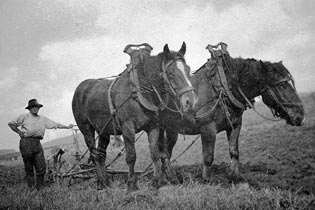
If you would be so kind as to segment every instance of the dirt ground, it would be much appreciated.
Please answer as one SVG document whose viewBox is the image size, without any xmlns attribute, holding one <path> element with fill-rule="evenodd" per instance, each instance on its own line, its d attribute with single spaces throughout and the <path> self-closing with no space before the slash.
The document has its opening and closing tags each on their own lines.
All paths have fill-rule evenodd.
<svg viewBox="0 0 315 210">
<path fill-rule="evenodd" d="M 305 194 L 315 194 L 315 114 L 314 99 L 306 103 L 306 119 L 303 126 L 297 127 L 286 125 L 284 121 L 278 122 L 269 122 L 262 119 L 252 112 L 246 111 L 244 115 L 244 121 L 239 142 L 241 169 L 242 174 L 246 182 L 250 185 L 258 189 L 267 187 L 283 189 Z M 188 179 L 200 180 L 202 172 L 201 157 L 201 144 L 198 140 L 187 152 L 174 163 L 175 168 L 184 179 Z M 214 165 L 214 174 L 219 184 L 230 186 L 231 184 L 229 175 L 230 169 L 227 141 L 224 133 L 220 133 L 217 137 Z M 10 163 L 0 163 L 0 186 L 7 184 L 17 184 L 23 181 L 24 175 L 22 161 L 17 159 L 18 164 Z M 146 137 L 137 143 L 137 161 L 136 170 L 143 170 L 150 162 L 150 157 Z M 173 157 L 175 157 L 188 146 L 195 137 L 181 137 L 181 143 L 177 143 L 174 149 Z M 124 156 L 113 164 L 113 168 L 127 170 Z M 109 152 L 108 156 L 116 156 Z M 111 151 L 112 147 L 107 150 Z M 120 150 L 116 149 L 116 152 Z"/>
<path fill-rule="evenodd" d="M 315 117 L 310 115 L 302 127 L 295 127 L 287 125 L 283 122 L 277 123 L 272 123 L 257 132 L 250 129 L 246 129 L 241 133 L 239 146 L 240 152 L 241 171 L 245 182 L 258 189 L 265 188 L 277 188 L 287 190 L 291 190 L 298 193 L 315 194 Z M 229 174 L 231 173 L 226 139 L 224 135 L 220 135 L 217 139 L 215 159 L 213 167 L 216 182 L 224 186 L 231 186 L 231 181 Z M 178 165 L 177 170 L 185 177 L 189 176 L 199 180 L 202 174 L 202 164 Z"/>
</svg>

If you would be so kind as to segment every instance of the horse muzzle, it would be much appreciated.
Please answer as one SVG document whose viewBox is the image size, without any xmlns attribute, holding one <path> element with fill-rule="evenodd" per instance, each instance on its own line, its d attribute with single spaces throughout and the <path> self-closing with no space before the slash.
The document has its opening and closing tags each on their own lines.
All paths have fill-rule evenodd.
<svg viewBox="0 0 315 210">
<path fill-rule="evenodd" d="M 194 108 L 196 103 L 196 99 L 195 94 L 192 88 L 191 90 L 187 91 L 180 95 L 180 101 L 183 112 L 186 113 L 192 111 Z"/>
<path fill-rule="evenodd" d="M 298 107 L 294 109 L 291 109 L 287 110 L 288 118 L 286 120 L 287 124 L 289 124 L 293 126 L 301 126 L 305 120 L 304 111 L 304 109 L 299 107 Z"/>
<path fill-rule="evenodd" d="M 295 116 L 297 117 L 292 117 L 287 120 L 287 123 L 293 126 L 302 126 L 305 120 L 305 117 L 303 116 Z"/>
</svg>

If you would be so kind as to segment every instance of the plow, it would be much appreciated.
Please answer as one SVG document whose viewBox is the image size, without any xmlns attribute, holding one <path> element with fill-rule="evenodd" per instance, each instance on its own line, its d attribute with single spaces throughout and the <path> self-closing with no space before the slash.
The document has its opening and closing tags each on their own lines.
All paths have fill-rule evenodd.
<svg viewBox="0 0 315 210">
<path fill-rule="evenodd" d="M 95 168 L 94 164 L 84 162 L 85 157 L 89 154 L 89 150 L 87 148 L 83 154 L 80 150 L 80 147 L 78 139 L 79 133 L 77 128 L 73 128 L 73 142 L 75 150 L 73 155 L 69 154 L 74 157 L 75 161 L 71 164 L 67 158 L 64 158 L 64 155 L 69 153 L 68 149 L 60 148 L 51 155 L 51 156 L 47 158 L 48 173 L 47 174 L 49 180 L 56 183 L 60 183 L 60 180 L 67 179 L 69 180 L 69 186 L 73 179 L 80 179 L 84 180 L 89 179 L 96 177 L 95 172 L 96 168 Z M 122 157 L 125 152 L 125 145 L 119 151 L 106 165 L 107 173 L 111 175 L 125 175 L 129 174 L 127 170 L 118 170 L 111 167 L 116 161 Z M 146 177 L 153 173 L 152 164 L 150 163 L 141 171 L 134 172 L 141 178 Z M 190 144 L 173 159 L 172 163 L 176 162 L 178 158 L 185 154 L 189 149 L 200 137 L 200 134 L 193 139 Z M 143 130 L 138 136 L 135 141 L 136 142 L 143 136 L 144 132 Z"/>
</svg>

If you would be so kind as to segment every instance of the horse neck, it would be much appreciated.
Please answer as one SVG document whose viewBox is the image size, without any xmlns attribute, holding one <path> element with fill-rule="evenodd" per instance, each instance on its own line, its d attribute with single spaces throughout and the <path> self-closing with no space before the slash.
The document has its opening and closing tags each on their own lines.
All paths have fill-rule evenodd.
<svg viewBox="0 0 315 210">
<path fill-rule="evenodd" d="M 161 71 L 161 58 L 158 56 L 147 56 L 143 62 L 139 63 L 138 68 L 138 74 L 140 86 L 142 85 L 146 86 L 150 87 L 149 86 L 153 85 L 158 87 L 164 84 L 163 81 L 163 80 L 160 75 Z"/>
<path fill-rule="evenodd" d="M 227 77 L 229 84 L 232 77 L 235 81 L 231 82 L 232 86 L 231 90 L 233 94 L 234 94 L 236 98 L 245 103 L 245 99 L 241 96 L 239 92 L 238 87 L 242 90 L 248 99 L 252 99 L 260 95 L 261 87 L 261 66 L 258 60 L 252 59 L 234 58 L 230 58 L 230 65 L 228 65 L 233 67 L 229 69 L 233 72 L 227 72 Z M 236 75 L 231 75 L 234 74 Z"/>
<path fill-rule="evenodd" d="M 208 69 L 204 66 L 191 76 L 191 82 L 194 88 L 195 94 L 196 94 L 198 99 L 197 102 L 196 106 L 198 107 L 200 105 L 204 104 L 215 97 L 215 93 L 211 83 L 210 75 L 209 77 L 207 74 Z"/>
</svg>

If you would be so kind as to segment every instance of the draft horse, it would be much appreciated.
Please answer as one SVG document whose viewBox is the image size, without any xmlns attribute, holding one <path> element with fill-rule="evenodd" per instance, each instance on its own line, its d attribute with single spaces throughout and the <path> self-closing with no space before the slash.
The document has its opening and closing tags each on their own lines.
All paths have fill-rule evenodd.
<svg viewBox="0 0 315 210">
<path fill-rule="evenodd" d="M 135 139 L 135 134 L 143 130 L 147 132 L 149 143 L 156 142 L 159 136 L 159 127 L 162 121 L 161 116 L 168 106 L 173 106 L 178 107 L 174 113 L 177 117 L 186 116 L 192 109 L 195 103 L 195 97 L 189 74 L 190 67 L 186 64 L 184 57 L 186 50 L 186 45 L 184 41 L 179 52 L 170 51 L 167 44 L 164 47 L 163 52 L 154 57 L 150 55 L 152 47 L 147 44 L 143 51 L 139 50 L 133 50 L 129 48 L 134 46 L 139 47 L 139 45 L 127 46 L 125 51 L 132 56 L 132 62 L 124 72 L 115 80 L 101 79 L 88 79 L 80 83 L 75 91 L 72 102 L 72 106 L 74 117 L 78 126 L 84 137 L 86 143 L 95 162 L 96 168 L 98 189 L 102 189 L 109 185 L 105 164 L 106 154 L 106 150 L 110 140 L 110 135 L 123 135 L 126 151 L 126 162 L 129 166 L 128 179 L 128 191 L 137 190 L 137 178 L 134 169 L 136 160 Z M 95 131 L 97 132 L 99 140 L 97 148 L 95 144 Z M 152 157 L 155 153 L 152 146 L 150 146 Z M 147 50 L 149 53 L 143 53 Z"/>
<path fill-rule="evenodd" d="M 167 166 L 166 169 L 170 167 L 170 160 L 173 148 L 177 140 L 178 134 L 193 135 L 201 134 L 203 162 L 203 179 L 213 182 L 211 168 L 214 157 L 214 151 L 216 138 L 216 134 L 222 131 L 226 131 L 229 147 L 229 152 L 231 160 L 232 178 L 237 181 L 240 177 L 238 140 L 242 125 L 242 116 L 247 106 L 252 108 L 255 97 L 262 96 L 262 100 L 272 111 L 274 115 L 283 119 L 289 124 L 295 126 L 300 126 L 304 119 L 304 111 L 303 106 L 294 85 L 294 81 L 292 76 L 282 62 L 273 63 L 254 59 L 232 58 L 226 49 L 227 45 L 222 42 L 215 46 L 208 45 L 208 49 L 212 55 L 211 59 L 197 70 L 193 75 L 191 79 L 196 94 L 198 99 L 195 109 L 195 114 L 196 124 L 190 124 L 177 119 L 177 123 L 173 123 L 175 119 L 171 119 L 172 124 L 168 125 L 165 131 L 166 135 L 161 130 L 160 140 L 161 148 L 164 148 L 166 155 L 164 162 Z M 222 49 L 217 49 L 220 45 Z M 166 137 L 166 142 L 162 139 Z"/>
</svg>

